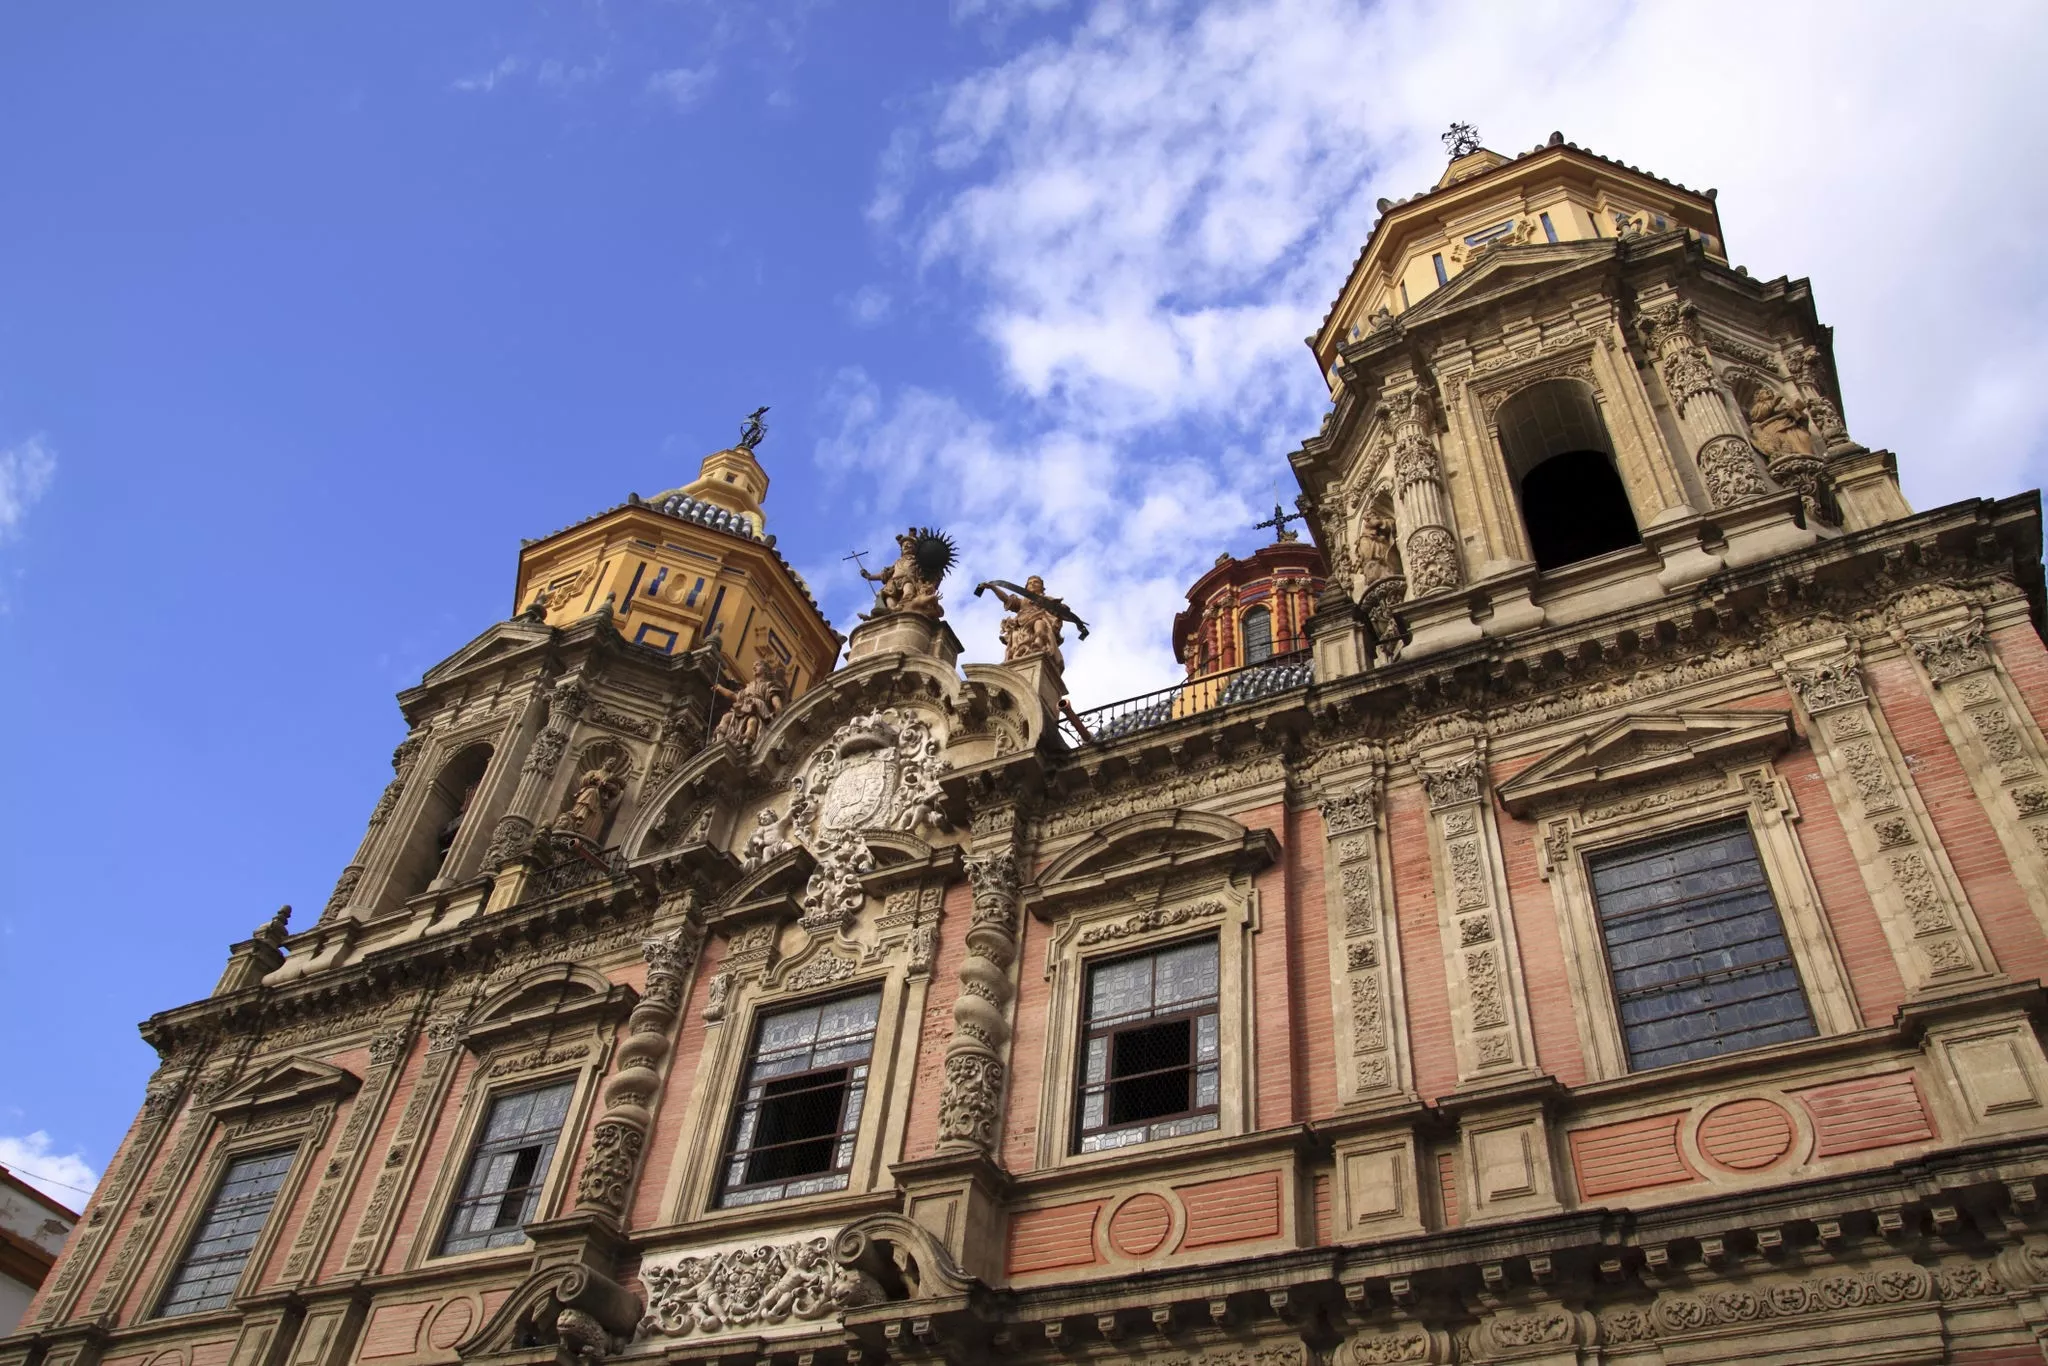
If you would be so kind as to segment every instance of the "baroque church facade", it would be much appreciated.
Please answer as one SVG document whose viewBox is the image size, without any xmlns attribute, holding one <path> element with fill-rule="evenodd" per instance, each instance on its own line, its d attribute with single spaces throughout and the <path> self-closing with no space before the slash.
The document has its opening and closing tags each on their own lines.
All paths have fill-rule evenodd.
<svg viewBox="0 0 2048 1366">
<path fill-rule="evenodd" d="M 1435 188 L 1388 204 L 1310 345 L 1332 393 L 1322 429 L 1291 456 L 1309 531 L 1206 573 L 1172 630 L 1188 679 L 1146 699 L 1074 712 L 1060 680 L 1064 607 L 1037 583 L 993 585 L 1011 612 L 1001 648 L 965 649 L 943 620 L 944 537 L 913 528 L 844 646 L 765 531 L 760 415 L 686 487 L 624 504 L 522 548 L 514 611 L 399 697 L 408 728 L 361 845 L 314 924 L 275 919 L 235 946 L 212 994 L 142 1024 L 162 1059 L 118 1154 L 0 1366 L 356 1366 L 1125 1362 L 1150 1366 L 1376 1366 L 1380 1363 L 2040 1362 L 2048 1335 L 2048 995 L 2048 676 L 2037 494 L 1911 511 L 1889 454 L 1851 438 L 1809 286 L 1730 266 L 1713 198 L 1553 139 L 1512 159 L 1463 142 Z"/>
</svg>

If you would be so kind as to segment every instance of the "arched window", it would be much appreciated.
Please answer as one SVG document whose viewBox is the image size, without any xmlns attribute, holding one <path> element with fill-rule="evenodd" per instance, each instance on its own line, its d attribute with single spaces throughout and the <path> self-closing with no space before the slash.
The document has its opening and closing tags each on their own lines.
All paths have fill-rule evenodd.
<svg viewBox="0 0 2048 1366">
<path fill-rule="evenodd" d="M 1273 639 L 1271 613 L 1265 606 L 1250 608 L 1242 614 L 1240 627 L 1243 646 L 1243 664 L 1250 665 L 1270 659 L 1273 654 Z"/>
<path fill-rule="evenodd" d="M 476 744 L 462 750 L 444 765 L 433 781 L 394 869 L 385 900 L 386 908 L 426 890 L 438 878 L 452 878 L 457 870 L 449 865 L 457 842 L 479 804 L 478 790 L 493 751 L 488 744 Z"/>
<path fill-rule="evenodd" d="M 1640 538 L 1630 501 L 1615 464 L 1612 445 L 1588 385 L 1572 380 L 1552 380 L 1522 390 L 1499 411 L 1497 425 L 1508 468 L 1515 481 L 1534 559 L 1540 569 L 1550 570 L 1638 544 Z"/>
</svg>

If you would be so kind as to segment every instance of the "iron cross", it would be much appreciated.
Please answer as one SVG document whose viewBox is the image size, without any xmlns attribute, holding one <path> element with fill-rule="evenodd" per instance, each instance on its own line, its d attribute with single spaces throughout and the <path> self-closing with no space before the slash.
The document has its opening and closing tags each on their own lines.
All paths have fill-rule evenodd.
<svg viewBox="0 0 2048 1366">
<path fill-rule="evenodd" d="M 1294 521 L 1306 521 L 1305 514 L 1298 512 L 1285 512 L 1281 504 L 1276 502 L 1273 517 L 1254 524 L 1254 529 L 1274 528 L 1277 537 L 1284 536 L 1287 524 Z"/>
</svg>

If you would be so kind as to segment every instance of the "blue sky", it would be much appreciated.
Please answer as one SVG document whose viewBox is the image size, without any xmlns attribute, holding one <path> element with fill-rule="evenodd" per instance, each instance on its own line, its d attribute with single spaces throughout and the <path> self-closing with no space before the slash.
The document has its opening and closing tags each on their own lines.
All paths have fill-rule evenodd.
<svg viewBox="0 0 2048 1366">
<path fill-rule="evenodd" d="M 1165 637 L 1180 590 L 1222 549 L 1248 550 L 1322 401 L 1303 345 L 1371 224 L 1373 199 L 1420 191 L 1442 168 L 1435 134 L 1460 117 L 1511 153 L 1551 132 L 1689 184 L 1719 186 L 1731 255 L 1760 276 L 1810 274 L 1837 341 L 1852 433 L 1895 450 L 1917 506 L 2035 487 L 2044 457 L 2044 179 L 2048 126 L 2030 90 L 2048 47 L 2038 7 L 1729 6 L 1718 24 L 1685 7 L 1593 0 L 1516 6 L 1261 0 L 1232 3 L 559 3 L 10 5 L 0 17 L 0 648 L 0 712 L 12 720 L 0 814 L 0 1159 L 86 1186 L 112 1154 L 154 1061 L 134 1022 L 210 988 L 227 947 L 287 901 L 314 914 L 357 841 L 402 728 L 391 694 L 509 610 L 517 541 L 687 479 L 756 404 L 771 404 L 769 524 L 842 624 L 862 600 L 839 556 L 910 521 L 944 524 L 963 542 L 966 579 L 1040 572 L 1098 627 L 1069 670 L 1081 706 L 1151 687 L 1171 668 Z M 954 593 L 969 656 L 995 654 L 990 607 Z"/>
</svg>

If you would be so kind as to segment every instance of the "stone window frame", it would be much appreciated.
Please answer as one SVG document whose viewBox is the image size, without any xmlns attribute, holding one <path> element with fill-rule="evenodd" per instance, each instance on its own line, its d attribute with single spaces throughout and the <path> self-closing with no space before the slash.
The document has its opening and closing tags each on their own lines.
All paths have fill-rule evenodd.
<svg viewBox="0 0 2048 1366">
<path fill-rule="evenodd" d="M 1567 976 L 1574 998 L 1588 1007 L 1574 1012 L 1589 1082 L 1663 1074 L 1667 1069 L 1631 1070 L 1588 867 L 1589 858 L 1720 821 L 1743 819 L 1754 842 L 1820 1039 L 1861 1029 L 1861 1016 L 1801 841 L 1791 826 L 1800 818 L 1789 788 L 1768 760 L 1718 766 L 1673 775 L 1662 785 L 1623 800 L 1587 793 L 1570 809 L 1547 813 L 1542 819 L 1542 869 L 1557 908 Z"/>
<path fill-rule="evenodd" d="M 718 1153 L 719 1160 L 676 1162 L 677 1177 L 663 1196 L 664 1217 L 671 1222 L 780 1222 L 794 1210 L 837 1204 L 894 1188 L 888 1165 L 900 1159 L 909 1112 L 905 1082 L 916 1074 L 927 974 L 917 968 L 906 946 L 897 945 L 871 966 L 833 949 L 836 936 L 815 938 L 807 948 L 765 970 L 736 975 L 731 958 L 751 951 L 730 946 L 747 942 L 744 928 L 734 928 L 718 975 L 731 983 L 721 1012 L 707 1015 L 697 1074 L 678 1145 L 681 1152 Z M 845 1187 L 728 1208 L 721 1205 L 723 1156 L 761 1018 L 790 1007 L 877 990 L 881 995 L 866 1094 Z M 770 925 L 771 935 L 788 927 Z"/>
<path fill-rule="evenodd" d="M 462 1188 L 494 1104 L 500 1099 L 568 1082 L 573 1089 L 530 1225 L 561 1214 L 566 1175 L 581 1154 L 579 1139 L 588 1120 L 592 1095 L 601 1069 L 589 1063 L 577 1067 L 511 1071 L 497 1077 L 488 1076 L 493 1063 L 487 1058 L 474 1068 L 446 1154 L 456 1160 L 443 1160 L 406 1259 L 406 1270 L 431 1265 L 437 1268 L 499 1258 L 530 1258 L 534 1249 L 530 1237 L 511 1245 L 442 1252 Z"/>
<path fill-rule="evenodd" d="M 223 1316 L 239 1315 L 238 1303 L 255 1289 L 253 1280 L 267 1269 L 287 1226 L 305 1217 L 298 1203 L 332 1129 L 341 1097 L 355 1093 L 356 1077 L 320 1063 L 298 1080 L 288 1075 L 302 1060 L 290 1058 L 234 1089 L 201 1120 L 209 1129 L 201 1145 L 205 1155 L 188 1168 L 176 1188 L 182 1192 L 205 1191 L 204 1199 L 190 1199 L 157 1243 L 159 1254 L 137 1300 L 140 1323 L 174 1325 L 181 1329 Z M 241 1271 L 228 1306 L 160 1319 L 157 1314 L 232 1161 L 287 1148 L 294 1150 L 290 1166 Z M 260 1089 L 271 1076 L 285 1078 L 289 1084 L 279 1093 L 266 1094 Z"/>
<path fill-rule="evenodd" d="M 1078 1169 L 1244 1135 L 1255 1128 L 1256 990 L 1253 981 L 1252 937 L 1261 928 L 1257 889 L 1219 881 L 1216 885 L 1183 891 L 1147 909 L 1123 900 L 1081 909 L 1063 917 L 1047 944 L 1044 974 L 1049 985 L 1035 1160 L 1035 1170 Z M 1080 1046 L 1084 1033 L 1085 991 L 1090 970 L 1094 965 L 1214 936 L 1218 949 L 1219 995 L 1217 1010 L 1221 1055 L 1216 1128 L 1093 1152 L 1072 1151 L 1080 1100 Z"/>
<path fill-rule="evenodd" d="M 451 1129 L 401 1269 L 460 1267 L 478 1261 L 531 1258 L 532 1239 L 503 1247 L 444 1253 L 439 1250 L 468 1168 L 494 1101 L 501 1097 L 570 1080 L 574 1085 L 556 1152 L 530 1224 L 563 1214 L 571 1191 L 567 1179 L 581 1161 L 618 1027 L 638 996 L 588 968 L 565 965 L 537 969 L 513 980 L 476 1011 L 464 1029 L 461 1044 L 475 1056 L 451 1123 L 445 1104 L 436 1109 Z M 522 997 L 557 978 L 586 992 L 580 998 L 567 994 L 553 1008 L 521 1009 Z M 422 1131 L 408 1156 L 416 1165 L 434 1140 L 433 1128 Z"/>
</svg>

